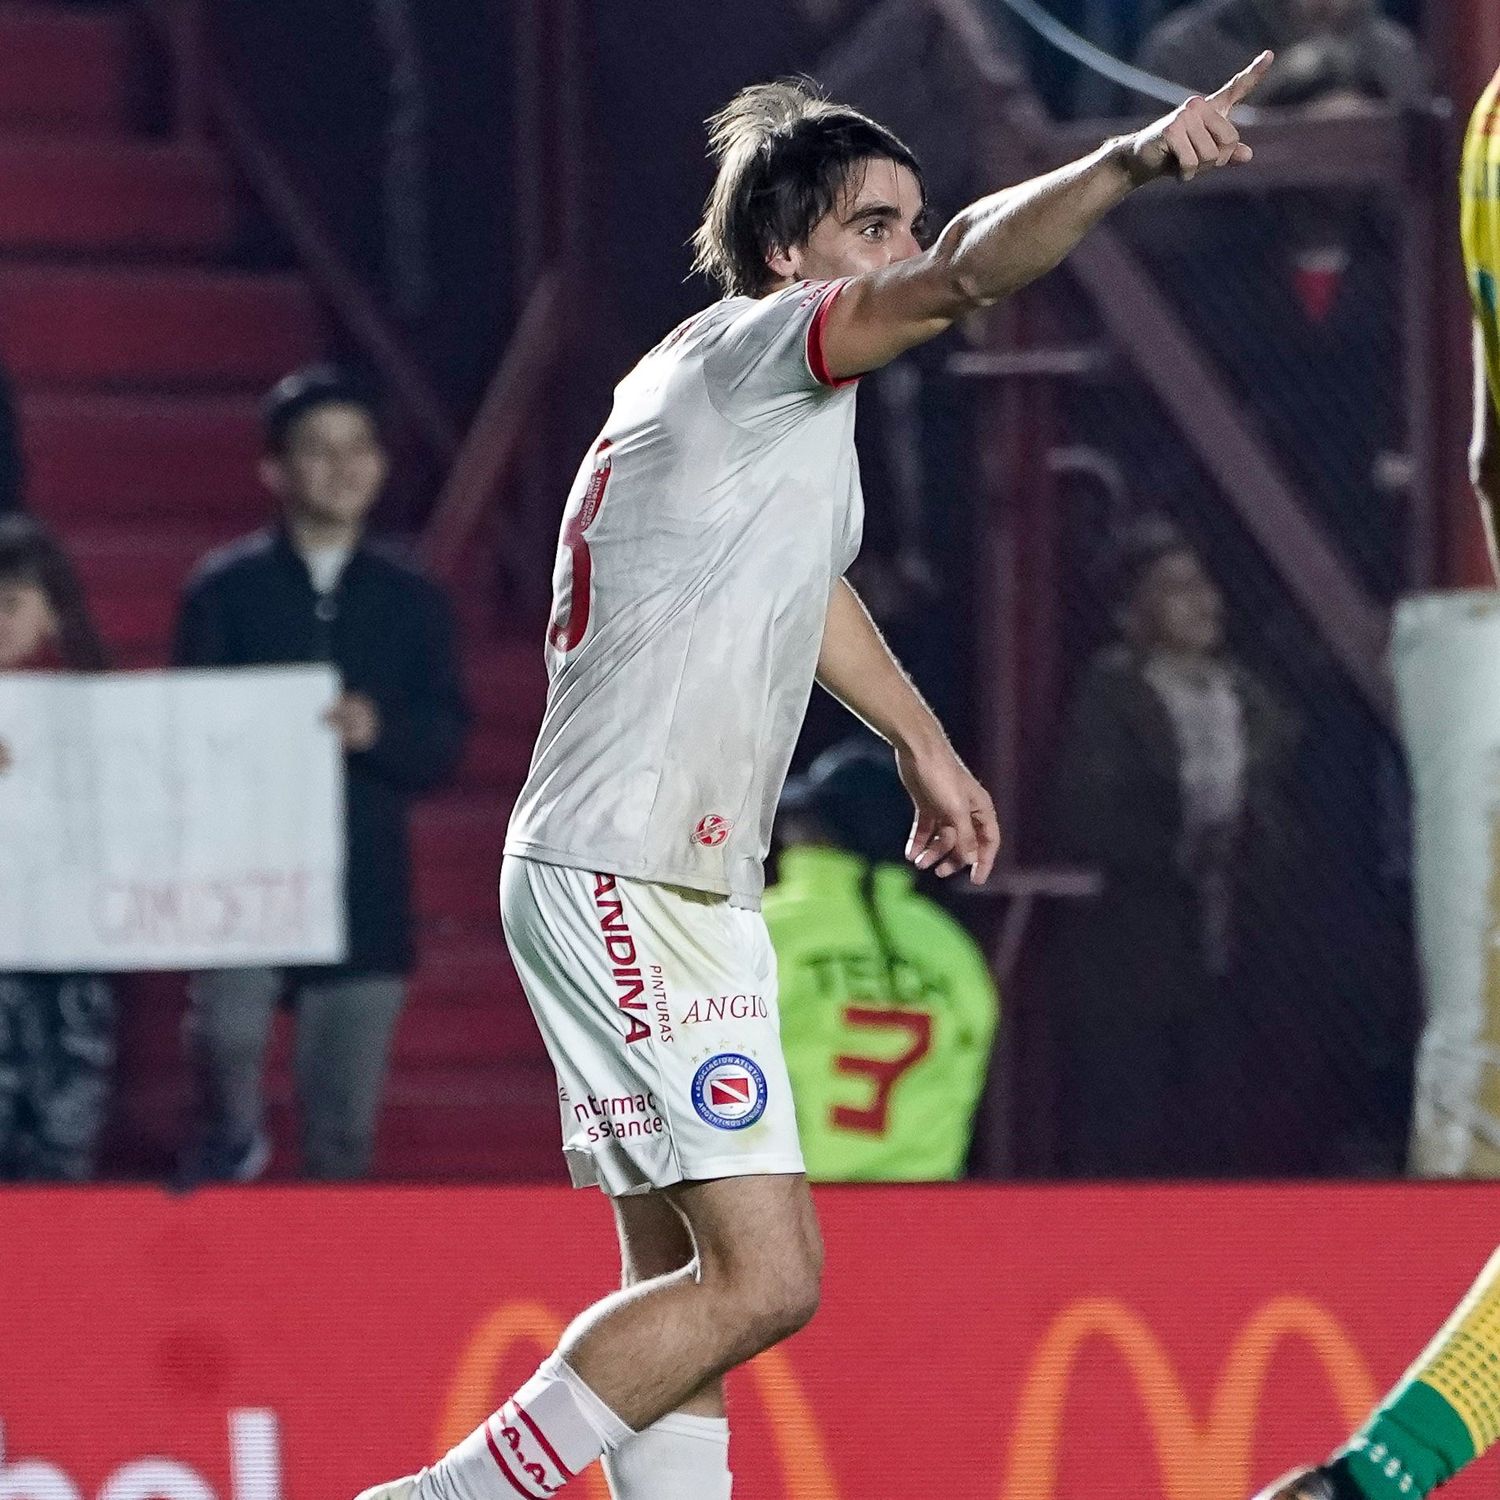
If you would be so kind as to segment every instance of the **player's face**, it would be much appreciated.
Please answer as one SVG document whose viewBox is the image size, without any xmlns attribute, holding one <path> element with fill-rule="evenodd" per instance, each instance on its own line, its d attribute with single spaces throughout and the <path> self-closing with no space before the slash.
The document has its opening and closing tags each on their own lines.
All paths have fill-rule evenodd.
<svg viewBox="0 0 1500 1500">
<path fill-rule="evenodd" d="M 1177 550 L 1162 557 L 1147 572 L 1138 584 L 1133 612 L 1139 634 L 1147 646 L 1182 653 L 1207 655 L 1217 650 L 1223 642 L 1223 598 L 1194 552 Z"/>
<path fill-rule="evenodd" d="M 361 523 L 375 502 L 386 479 L 388 467 L 383 445 L 368 412 L 356 405 L 330 404 L 313 408 L 293 425 L 282 453 L 265 459 L 262 472 L 266 484 L 287 506 L 306 519 L 330 525 L 350 526 Z"/>
<path fill-rule="evenodd" d="M 57 620 L 44 590 L 36 584 L 23 579 L 0 580 L 0 670 L 20 667 L 37 657 L 56 634 Z"/>
<path fill-rule="evenodd" d="M 845 191 L 835 208 L 816 224 L 806 243 L 770 259 L 771 268 L 787 280 L 829 280 L 876 270 L 918 254 L 922 248 L 918 238 L 924 227 L 925 206 L 917 177 L 910 169 L 886 158 L 870 158 L 853 171 Z"/>
</svg>

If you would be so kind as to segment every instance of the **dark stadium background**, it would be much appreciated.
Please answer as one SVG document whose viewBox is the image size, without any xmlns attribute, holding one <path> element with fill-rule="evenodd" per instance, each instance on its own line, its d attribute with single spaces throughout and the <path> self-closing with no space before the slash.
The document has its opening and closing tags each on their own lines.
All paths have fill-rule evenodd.
<svg viewBox="0 0 1500 1500">
<path fill-rule="evenodd" d="M 1268 115 L 1256 128 L 1257 163 L 1229 183 L 1145 192 L 1060 271 L 863 394 L 860 439 L 870 516 L 860 582 L 889 636 L 1003 806 L 1009 858 L 989 891 L 938 893 L 984 945 L 1003 984 L 1001 1033 L 965 1186 L 822 1189 L 832 1254 L 826 1319 L 742 1381 L 734 1405 L 746 1500 L 864 1500 L 911 1458 L 890 1406 L 907 1395 L 944 1444 L 922 1493 L 1061 1500 L 1124 1489 L 1181 1500 L 1243 1494 L 1295 1459 L 1319 1457 L 1398 1374 L 1494 1244 L 1500 1200 L 1487 1184 L 1403 1184 L 1421 1001 L 1412 928 L 1410 795 L 1384 669 L 1390 608 L 1407 593 L 1491 584 L 1465 459 L 1471 410 L 1469 323 L 1456 235 L 1458 140 L 1500 54 L 1494 0 L 1403 0 L 1384 8 L 1419 36 L 1429 80 L 1420 104 L 1331 119 Z M 709 183 L 702 120 L 747 81 L 808 73 L 886 118 L 925 158 L 938 219 L 976 193 L 1068 159 L 1149 113 L 1019 24 L 997 0 L 0 0 L 0 361 L 15 391 L 27 505 L 70 549 L 119 665 L 161 666 L 181 585 L 201 552 L 264 521 L 254 402 L 286 368 L 326 355 L 366 369 L 388 390 L 399 464 L 380 516 L 455 597 L 477 725 L 458 780 L 416 814 L 421 961 L 397 1041 L 372 1187 L 298 1186 L 288 1037 L 277 1034 L 267 1086 L 275 1153 L 267 1185 L 167 1193 L 187 1113 L 180 974 L 121 981 L 120 1052 L 100 1187 L 0 1189 L 0 1494 L 12 1500 L 299 1500 L 356 1489 L 422 1459 L 518 1379 L 572 1310 L 613 1276 L 603 1208 L 560 1187 L 554 1080 L 497 932 L 493 885 L 505 816 L 525 772 L 544 687 L 540 646 L 558 518 L 572 473 L 632 360 L 713 294 L 688 274 L 688 241 Z M 1068 703 L 1114 620 L 1109 550 L 1133 519 L 1163 511 L 1190 542 L 1225 595 L 1230 645 L 1300 728 L 1276 853 L 1286 877 L 1257 913 L 1257 1014 L 1219 1089 L 1236 1112 L 1242 1184 L 1063 1184 L 1060 990 L 1071 916 L 1093 887 L 1056 843 L 1056 779 Z M 1114 48 L 1131 39 L 1130 6 L 1049 0 L 1051 14 Z M 798 768 L 849 729 L 825 699 L 811 710 Z M 1342 252 L 1334 283 L 1302 250 Z M 1492 1465 L 1454 1492 L 1493 1489 Z"/>
</svg>

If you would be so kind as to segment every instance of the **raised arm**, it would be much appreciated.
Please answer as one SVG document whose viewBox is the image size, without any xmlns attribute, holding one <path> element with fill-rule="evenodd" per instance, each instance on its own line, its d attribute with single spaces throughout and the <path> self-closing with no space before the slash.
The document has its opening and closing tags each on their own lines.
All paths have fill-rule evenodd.
<svg viewBox="0 0 1500 1500">
<path fill-rule="evenodd" d="M 893 746 L 899 774 L 914 803 L 915 817 L 905 856 L 921 869 L 933 868 L 945 877 L 968 865 L 976 885 L 989 878 L 1001 838 L 992 800 L 954 751 L 938 721 L 891 652 L 849 583 L 840 579 L 831 596 L 816 676 L 821 685 Z"/>
<path fill-rule="evenodd" d="M 928 251 L 853 279 L 830 308 L 822 332 L 822 350 L 833 379 L 866 373 L 947 329 L 957 319 L 996 302 L 1055 267 L 1086 233 L 1134 188 L 1162 176 L 1175 175 L 1189 181 L 1198 171 L 1248 162 L 1252 155 L 1229 116 L 1270 68 L 1273 55 L 1266 51 L 1213 95 L 1194 98 L 1136 134 L 1110 141 L 1082 160 L 976 201 L 951 220 Z"/>
</svg>

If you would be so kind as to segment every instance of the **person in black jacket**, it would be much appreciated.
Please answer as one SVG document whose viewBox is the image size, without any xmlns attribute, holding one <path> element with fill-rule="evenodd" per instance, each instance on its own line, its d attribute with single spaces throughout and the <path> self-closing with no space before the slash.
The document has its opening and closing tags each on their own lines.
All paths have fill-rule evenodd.
<svg viewBox="0 0 1500 1500">
<path fill-rule="evenodd" d="M 1283 923 L 1286 868 L 1295 836 L 1285 795 L 1295 727 L 1260 680 L 1225 652 L 1222 596 L 1196 553 L 1170 523 L 1150 516 L 1141 522 L 1122 547 L 1117 580 L 1119 639 L 1092 658 L 1071 705 L 1055 787 L 1058 854 L 1101 871 L 1103 890 L 1097 899 L 1070 904 L 1058 921 L 1062 1165 L 1067 1175 L 1100 1178 L 1246 1174 L 1263 1165 L 1247 1117 L 1250 1073 L 1267 1050 L 1261 1042 L 1279 971 L 1263 948 L 1292 941 Z"/>
<path fill-rule="evenodd" d="M 262 478 L 280 504 L 280 523 L 217 552 L 202 562 L 186 589 L 177 629 L 175 663 L 182 668 L 328 661 L 340 671 L 345 690 L 328 715 L 346 750 L 348 956 L 341 966 L 298 970 L 236 969 L 194 975 L 186 1027 L 189 1053 L 199 1090 L 200 1119 L 181 1169 L 185 1180 L 250 1180 L 263 1169 L 270 1150 L 262 1127 L 261 1077 L 266 1044 L 278 1002 L 289 999 L 296 1011 L 295 1063 L 304 1167 L 313 1178 L 349 1179 L 367 1172 L 392 1033 L 412 960 L 408 820 L 409 801 L 447 778 L 459 761 L 467 719 L 448 604 L 436 586 L 365 540 L 365 521 L 384 484 L 388 468 L 375 397 L 356 378 L 333 367 L 315 367 L 286 376 L 265 400 Z"/>
</svg>

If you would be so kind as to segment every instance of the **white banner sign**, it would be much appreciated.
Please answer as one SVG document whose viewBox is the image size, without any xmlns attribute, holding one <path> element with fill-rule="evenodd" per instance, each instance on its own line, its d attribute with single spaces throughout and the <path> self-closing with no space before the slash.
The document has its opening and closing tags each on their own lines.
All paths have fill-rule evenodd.
<svg viewBox="0 0 1500 1500">
<path fill-rule="evenodd" d="M 182 969 L 340 961 L 345 955 L 343 756 L 335 733 L 322 719 L 340 691 L 337 674 L 326 666 L 78 675 L 0 674 L 0 736 L 12 763 L 0 776 L 0 971 Z"/>
</svg>

